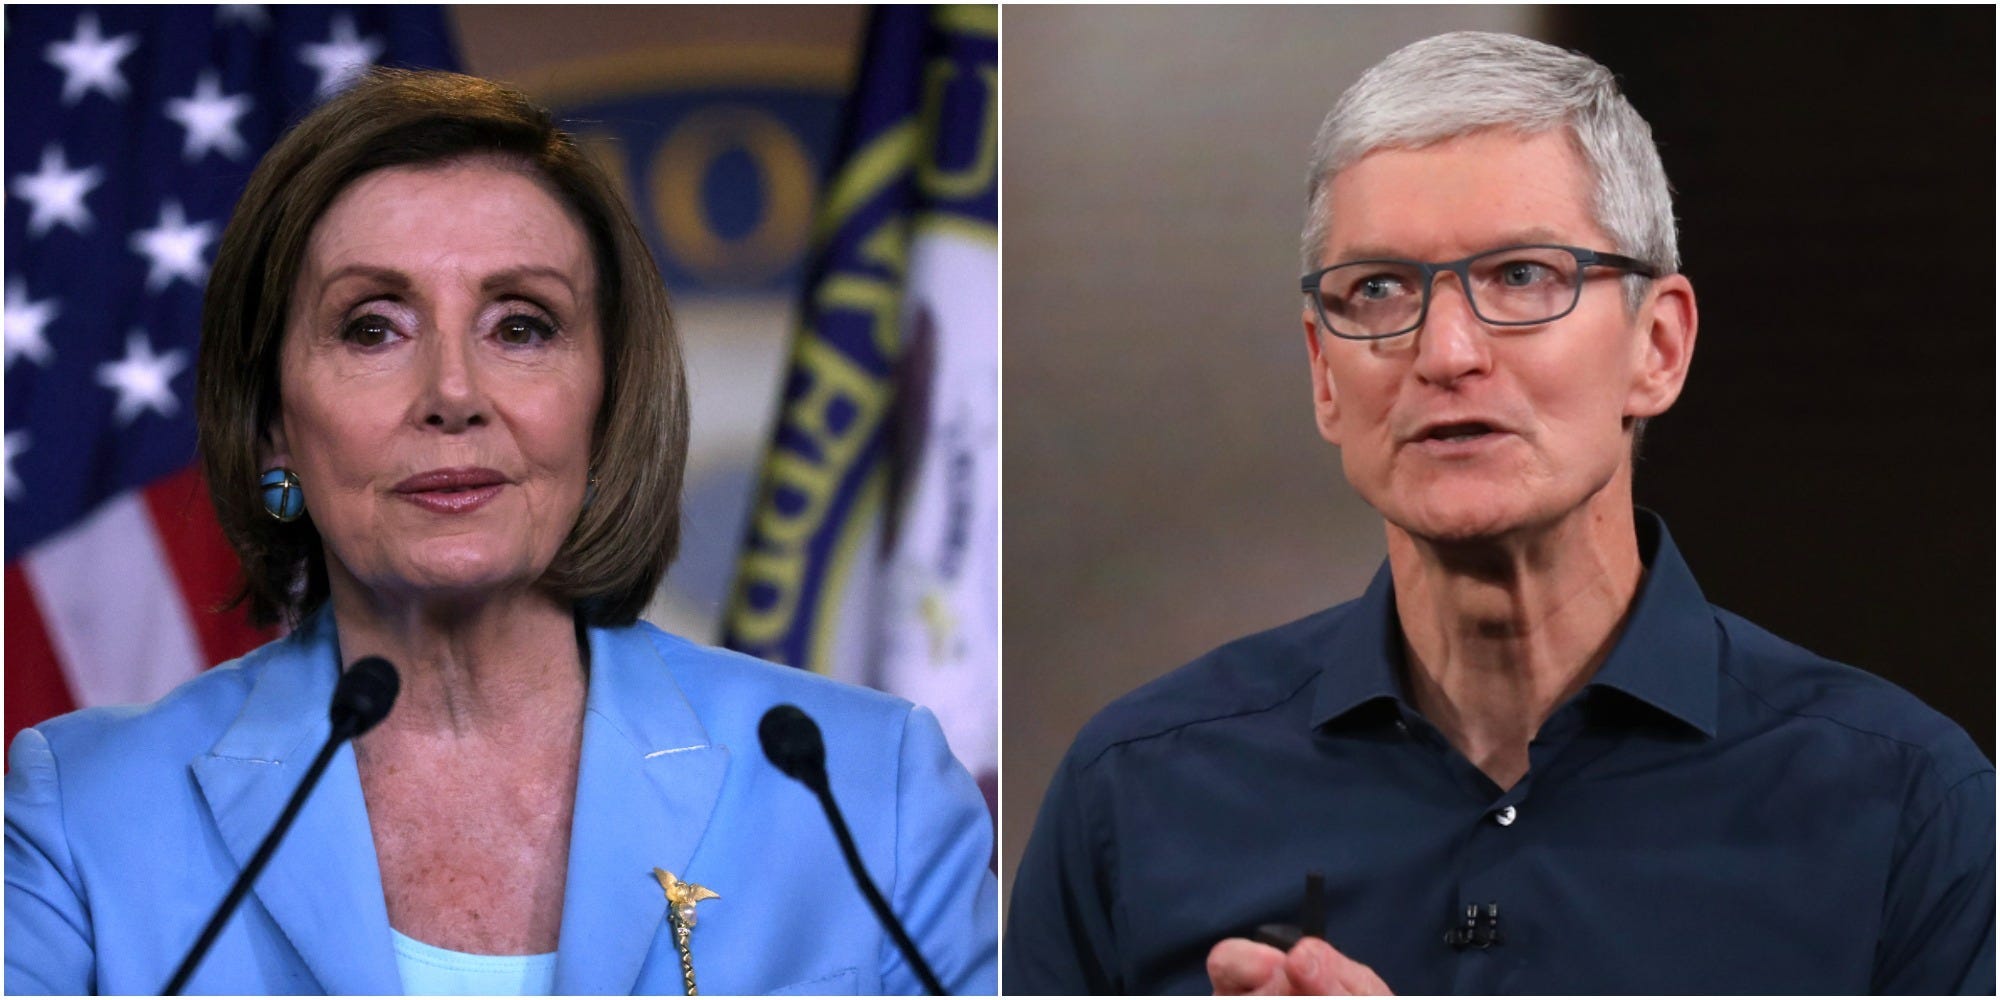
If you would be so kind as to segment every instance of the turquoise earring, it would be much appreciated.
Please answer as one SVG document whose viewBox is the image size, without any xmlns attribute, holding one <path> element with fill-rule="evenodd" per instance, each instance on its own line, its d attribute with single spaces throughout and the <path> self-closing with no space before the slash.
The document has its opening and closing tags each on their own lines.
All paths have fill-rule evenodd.
<svg viewBox="0 0 2000 1000">
<path fill-rule="evenodd" d="M 263 507 L 270 516 L 282 523 L 293 522 L 304 513 L 304 500 L 299 480 L 291 470 L 280 467 L 266 471 L 261 478 L 260 491 Z"/>
</svg>

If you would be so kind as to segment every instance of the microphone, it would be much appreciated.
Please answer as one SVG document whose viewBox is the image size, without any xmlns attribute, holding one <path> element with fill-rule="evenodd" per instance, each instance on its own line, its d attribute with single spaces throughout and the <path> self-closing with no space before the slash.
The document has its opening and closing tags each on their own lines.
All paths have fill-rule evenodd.
<svg viewBox="0 0 2000 1000">
<path fill-rule="evenodd" d="M 1445 932 L 1444 941 L 1457 951 L 1462 951 L 1468 947 L 1476 947 L 1483 950 L 1505 943 L 1505 938 L 1499 927 L 1499 916 L 1497 902 L 1490 901 L 1483 916 L 1477 904 L 1467 903 L 1462 923 Z"/>
<path fill-rule="evenodd" d="M 1326 939 L 1325 875 L 1322 871 L 1316 869 L 1307 871 L 1299 921 L 1296 925 L 1273 923 L 1259 925 L 1251 935 L 1251 940 L 1288 952 L 1306 936 Z"/>
<path fill-rule="evenodd" d="M 793 704 L 781 704 L 770 709 L 761 719 L 758 732 L 765 755 L 781 772 L 800 782 L 816 794 L 829 820 L 848 867 L 876 916 L 931 996 L 947 994 L 864 868 L 843 817 L 831 795 L 825 765 L 825 749 L 820 730 L 811 717 Z"/>
<path fill-rule="evenodd" d="M 356 662 L 342 675 L 337 683 L 329 713 L 336 734 L 342 734 L 341 739 L 355 738 L 370 730 L 389 714 L 399 693 L 400 685 L 398 672 L 389 661 L 379 656 L 368 656 Z"/>
<path fill-rule="evenodd" d="M 762 717 L 759 727 L 760 742 L 767 757 L 781 772 L 805 785 L 814 792 L 830 794 L 825 768 L 825 749 L 820 731 L 810 716 L 793 704 L 781 704 L 771 709 Z"/>
<path fill-rule="evenodd" d="M 354 663 L 338 680 L 328 713 L 333 729 L 272 828 L 231 887 L 161 994 L 178 996 L 226 922 L 270 858 L 328 764 L 335 750 L 343 743 L 371 729 L 389 714 L 399 691 L 399 677 L 394 667 L 383 657 L 369 656 Z"/>
</svg>

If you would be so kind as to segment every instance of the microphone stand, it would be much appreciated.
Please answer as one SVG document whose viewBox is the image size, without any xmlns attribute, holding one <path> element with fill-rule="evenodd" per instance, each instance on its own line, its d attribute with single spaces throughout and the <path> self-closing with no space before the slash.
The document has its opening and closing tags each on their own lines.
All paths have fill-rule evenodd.
<svg viewBox="0 0 2000 1000">
<path fill-rule="evenodd" d="M 399 679 L 392 664 L 379 657 L 364 657 L 343 673 L 336 686 L 330 715 L 332 730 L 273 826 L 212 915 L 197 940 L 163 990 L 161 995 L 178 996 L 233 912 L 265 866 L 340 745 L 378 724 L 390 712 L 399 690 Z"/>
<path fill-rule="evenodd" d="M 194 945 L 162 992 L 169 996 L 178 996 L 232 913 L 272 855 L 336 750 L 352 734 L 336 730 L 326 741 L 287 803 L 274 826 L 264 839 L 241 874 L 218 906 Z"/>
<path fill-rule="evenodd" d="M 948 995 L 867 873 L 843 817 L 831 793 L 826 769 L 824 740 L 816 723 L 796 705 L 781 704 L 767 711 L 758 724 L 759 741 L 768 760 L 782 772 L 812 790 L 826 814 L 846 862 L 869 905 L 929 994 L 939 996 Z"/>
<path fill-rule="evenodd" d="M 826 812 L 844 857 L 871 908 L 882 925 L 887 929 L 898 949 L 917 975 L 920 981 L 930 995 L 943 996 L 947 993 L 900 923 L 893 915 L 886 901 L 867 874 L 843 817 L 833 799 L 824 778 L 818 783 L 808 783 Z"/>
</svg>

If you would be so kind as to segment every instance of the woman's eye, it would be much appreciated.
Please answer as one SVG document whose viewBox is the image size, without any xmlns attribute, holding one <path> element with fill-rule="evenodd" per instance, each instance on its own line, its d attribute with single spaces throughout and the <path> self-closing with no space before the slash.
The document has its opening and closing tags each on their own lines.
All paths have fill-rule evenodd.
<svg viewBox="0 0 2000 1000">
<path fill-rule="evenodd" d="M 381 345 L 397 334 L 391 322 L 380 315 L 370 314 L 350 320 L 341 330 L 342 339 L 363 347 L 372 347 Z"/>
<path fill-rule="evenodd" d="M 496 331 L 497 338 L 502 342 L 510 345 L 523 346 L 551 339 L 556 334 L 553 325 L 546 320 L 530 314 L 512 314 L 501 320 Z"/>
</svg>

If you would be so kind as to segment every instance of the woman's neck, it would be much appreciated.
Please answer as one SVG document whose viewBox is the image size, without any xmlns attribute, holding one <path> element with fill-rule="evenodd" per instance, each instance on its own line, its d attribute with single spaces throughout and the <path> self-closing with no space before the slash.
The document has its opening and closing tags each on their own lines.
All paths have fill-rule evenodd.
<svg viewBox="0 0 2000 1000">
<path fill-rule="evenodd" d="M 571 610 L 540 592 L 529 590 L 483 595 L 477 600 L 422 600 L 371 593 L 351 580 L 333 579 L 331 601 L 343 664 L 372 654 L 384 657 L 397 667 L 402 687 L 393 712 L 371 736 L 449 737 L 496 736 L 511 732 L 566 733 L 580 723 L 586 685 L 584 663 Z"/>
<path fill-rule="evenodd" d="M 387 720 L 356 740 L 355 755 L 392 928 L 440 947 L 483 954 L 533 954 L 553 950 L 559 940 L 583 728 L 585 667 L 570 609 L 533 593 L 484 594 L 475 601 L 390 600 L 334 580 L 332 605 L 342 656 L 346 663 L 370 654 L 387 657 L 401 672 L 401 694 Z"/>
</svg>

